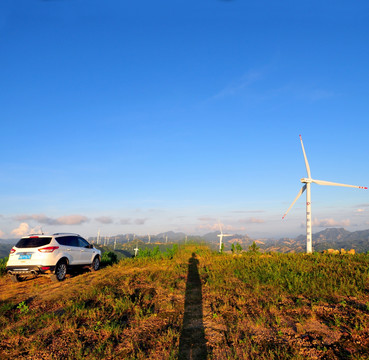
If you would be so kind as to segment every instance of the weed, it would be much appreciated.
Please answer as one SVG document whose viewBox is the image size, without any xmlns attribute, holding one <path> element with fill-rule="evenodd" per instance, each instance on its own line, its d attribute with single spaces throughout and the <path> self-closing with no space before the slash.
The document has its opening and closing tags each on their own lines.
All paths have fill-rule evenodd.
<svg viewBox="0 0 369 360">
<path fill-rule="evenodd" d="M 20 313 L 23 314 L 27 314 L 29 311 L 29 306 L 25 303 L 27 302 L 23 301 L 22 302 L 18 304 L 17 309 L 19 309 Z"/>
</svg>

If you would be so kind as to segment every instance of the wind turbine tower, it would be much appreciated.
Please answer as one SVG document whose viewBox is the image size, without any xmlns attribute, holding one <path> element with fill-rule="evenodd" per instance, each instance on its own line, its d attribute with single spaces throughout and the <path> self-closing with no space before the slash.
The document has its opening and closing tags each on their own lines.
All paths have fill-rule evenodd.
<svg viewBox="0 0 369 360">
<path fill-rule="evenodd" d="M 216 235 L 220 238 L 219 241 L 219 252 L 221 253 L 222 251 L 223 237 L 228 237 L 233 235 L 231 234 L 225 234 L 222 232 L 222 228 L 220 223 L 219 221 L 220 234 Z"/>
<path fill-rule="evenodd" d="M 150 244 L 151 240 L 151 236 L 152 235 L 148 234 L 148 244 Z"/>
<path fill-rule="evenodd" d="M 97 244 L 99 244 L 100 236 L 100 229 L 98 230 L 97 239 Z"/>
<path fill-rule="evenodd" d="M 300 136 L 301 145 L 306 167 L 307 173 L 308 178 L 303 178 L 299 181 L 304 184 L 303 186 L 294 200 L 281 219 L 284 219 L 287 214 L 298 199 L 302 195 L 305 190 L 306 192 L 306 223 L 307 253 L 312 253 L 312 227 L 311 218 L 312 220 L 311 213 L 311 183 L 315 183 L 319 185 L 337 186 L 358 188 L 361 189 L 367 189 L 367 187 L 358 186 L 354 185 L 350 185 L 332 182 L 320 180 L 316 180 L 311 178 L 311 173 L 309 165 L 305 151 L 301 135 Z"/>
</svg>

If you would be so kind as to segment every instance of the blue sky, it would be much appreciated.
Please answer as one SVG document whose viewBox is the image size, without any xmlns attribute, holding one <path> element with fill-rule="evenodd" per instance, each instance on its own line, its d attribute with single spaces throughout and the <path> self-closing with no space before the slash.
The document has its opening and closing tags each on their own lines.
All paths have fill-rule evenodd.
<svg viewBox="0 0 369 360">
<path fill-rule="evenodd" d="M 0 117 L 1 121 L 0 164 L 0 238 L 15 237 L 42 227 L 45 232 L 64 231 L 78 232 L 86 237 L 95 235 L 99 228 L 104 236 L 121 233 L 152 234 L 172 230 L 195 234 L 216 230 L 219 218 L 227 230 L 256 237 L 274 237 L 293 236 L 304 233 L 305 200 L 302 196 L 283 222 L 281 218 L 301 187 L 300 179 L 306 174 L 299 138 L 302 134 L 313 178 L 365 186 L 369 185 L 368 155 L 369 111 L 369 3 L 365 1 L 308 1 L 231 1 L 209 0 L 123 2 L 116 0 L 96 1 L 88 0 L 3 0 L 0 5 Z M 328 226 L 343 227 L 351 231 L 369 228 L 369 191 L 312 185 L 313 233 Z"/>
</svg>

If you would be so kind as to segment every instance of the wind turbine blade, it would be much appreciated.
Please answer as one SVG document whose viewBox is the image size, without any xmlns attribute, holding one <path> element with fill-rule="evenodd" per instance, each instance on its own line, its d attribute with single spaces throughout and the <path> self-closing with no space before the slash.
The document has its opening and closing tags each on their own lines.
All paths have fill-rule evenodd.
<svg viewBox="0 0 369 360">
<path fill-rule="evenodd" d="M 301 135 L 299 135 L 300 137 L 301 144 L 304 157 L 305 161 L 306 168 L 307 170 L 307 174 L 309 178 L 311 178 L 311 174 L 309 165 L 306 155 L 302 139 Z"/>
<path fill-rule="evenodd" d="M 284 219 L 287 214 L 293 206 L 298 199 L 303 193 L 306 189 L 306 183 L 300 190 L 298 194 L 292 203 L 283 216 L 282 219 Z"/>
<path fill-rule="evenodd" d="M 222 229 L 221 224 L 219 219 L 218 221 L 220 230 L 220 231 L 222 235 Z"/>
<path fill-rule="evenodd" d="M 337 186 L 350 187 L 363 189 L 367 189 L 367 187 L 352 185 L 345 184 L 332 182 L 320 180 L 312 180 L 312 182 L 317 184 L 320 185 Z"/>
</svg>

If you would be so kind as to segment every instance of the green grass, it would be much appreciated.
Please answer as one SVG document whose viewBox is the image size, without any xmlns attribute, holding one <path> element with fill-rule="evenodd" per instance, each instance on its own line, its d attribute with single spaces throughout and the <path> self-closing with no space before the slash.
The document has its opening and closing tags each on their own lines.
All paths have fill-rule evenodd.
<svg viewBox="0 0 369 360">
<path fill-rule="evenodd" d="M 163 253 L 152 249 L 135 258 L 128 258 L 94 273 L 89 273 L 71 278 L 57 285 L 47 282 L 29 281 L 21 284 L 22 290 L 15 296 L 4 284 L 0 309 L 0 358 L 89 359 L 181 359 L 180 347 L 184 315 L 194 304 L 185 309 L 185 297 L 192 293 L 187 280 L 190 259 L 198 261 L 197 269 L 201 282 L 201 325 L 205 334 L 207 357 L 211 359 L 300 359 L 313 358 L 338 359 L 366 359 L 369 353 L 369 256 L 364 254 L 335 256 L 322 254 L 262 254 L 255 252 L 245 252 L 240 255 L 221 254 L 211 251 L 204 245 L 191 245 L 172 248 Z"/>
</svg>

